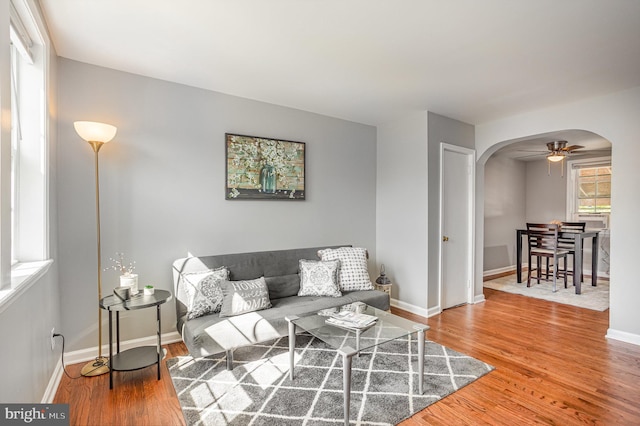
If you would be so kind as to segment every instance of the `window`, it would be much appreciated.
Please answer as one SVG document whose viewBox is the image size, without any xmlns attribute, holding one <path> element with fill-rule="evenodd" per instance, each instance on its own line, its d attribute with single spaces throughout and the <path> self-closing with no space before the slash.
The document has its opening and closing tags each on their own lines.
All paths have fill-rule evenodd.
<svg viewBox="0 0 640 426">
<path fill-rule="evenodd" d="M 4 29 L 6 35 L 0 37 L 2 48 L 9 54 L 0 58 L 0 95 L 9 94 L 0 98 L 2 105 L 2 123 L 0 161 L 2 166 L 0 170 L 2 182 L 0 193 L 1 216 L 0 221 L 0 233 L 2 237 L 0 248 L 0 302 L 3 302 L 9 292 L 31 278 L 39 276 L 49 264 L 48 233 L 48 115 L 47 104 L 48 64 L 48 41 L 43 21 L 37 11 L 37 4 L 32 0 L 12 0 L 1 5 L 10 16 L 9 27 Z M 4 125 L 10 121 L 6 115 L 10 112 L 11 129 Z"/>
<path fill-rule="evenodd" d="M 578 192 L 577 202 L 578 206 L 578 213 L 584 214 L 607 213 L 611 213 L 611 165 L 600 167 L 587 167 L 579 169 L 577 178 Z"/>
<path fill-rule="evenodd" d="M 612 208 L 611 201 L 611 184 L 612 170 L 610 157 L 588 159 L 571 161 L 568 165 L 569 171 L 567 198 L 567 219 L 574 221 L 586 221 L 588 227 L 599 228 L 609 228 L 609 219 Z"/>
</svg>

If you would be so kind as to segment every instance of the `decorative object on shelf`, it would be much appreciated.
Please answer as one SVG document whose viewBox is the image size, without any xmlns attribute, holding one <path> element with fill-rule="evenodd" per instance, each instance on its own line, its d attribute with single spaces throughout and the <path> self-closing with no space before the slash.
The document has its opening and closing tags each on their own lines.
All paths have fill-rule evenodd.
<svg viewBox="0 0 640 426">
<path fill-rule="evenodd" d="M 154 293 L 154 287 L 151 285 L 146 285 L 143 290 L 145 296 L 146 295 L 153 295 Z"/>
<path fill-rule="evenodd" d="M 376 283 L 379 284 L 391 284 L 391 283 L 390 279 L 386 276 L 386 273 L 384 264 L 381 264 L 380 272 L 380 276 L 376 279 Z"/>
<path fill-rule="evenodd" d="M 123 301 L 129 300 L 131 297 L 131 291 L 130 287 L 126 286 L 122 286 L 120 287 L 115 287 L 113 291 L 116 297 L 117 297 Z"/>
<path fill-rule="evenodd" d="M 135 266 L 135 261 L 130 262 L 127 264 L 124 258 L 124 253 L 116 253 L 117 258 L 113 258 L 109 259 L 115 264 L 110 268 L 105 268 L 105 270 L 112 269 L 121 273 L 120 278 L 120 287 L 130 287 L 132 295 L 136 295 L 139 291 L 138 286 L 138 275 L 133 273 Z"/>
<path fill-rule="evenodd" d="M 254 199 L 289 200 L 304 200 L 306 195 L 305 186 L 305 143 L 233 134 L 226 133 L 226 183 L 225 198 L 229 200 Z"/>
<path fill-rule="evenodd" d="M 101 267 L 100 221 L 99 182 L 98 153 L 101 147 L 106 143 L 112 140 L 118 129 L 111 125 L 102 123 L 85 121 L 78 121 L 74 123 L 74 127 L 79 136 L 90 144 L 94 152 L 95 176 L 96 215 L 97 237 L 97 279 L 98 301 L 102 300 Z M 95 360 L 88 363 L 81 369 L 81 375 L 86 376 L 96 376 L 109 372 L 108 358 L 102 355 L 102 310 L 98 307 L 98 355 Z"/>
<path fill-rule="evenodd" d="M 375 282 L 375 289 L 386 292 L 391 297 L 391 290 L 392 284 L 391 280 L 387 277 L 384 264 L 381 264 L 380 275 Z"/>
</svg>

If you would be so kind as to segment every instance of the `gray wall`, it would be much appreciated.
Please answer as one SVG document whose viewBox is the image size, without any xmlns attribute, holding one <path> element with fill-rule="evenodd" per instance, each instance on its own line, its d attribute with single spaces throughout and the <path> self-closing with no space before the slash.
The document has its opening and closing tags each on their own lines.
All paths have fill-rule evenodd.
<svg viewBox="0 0 640 426">
<path fill-rule="evenodd" d="M 546 160 L 524 162 L 501 157 L 491 156 L 485 164 L 484 221 L 484 259 L 483 270 L 488 271 L 515 266 L 515 229 L 525 227 L 527 222 L 547 223 L 553 220 L 565 220 L 566 212 L 566 169 L 563 177 L 559 164 L 552 164 L 550 174 Z"/>
<path fill-rule="evenodd" d="M 566 169 L 563 176 L 561 172 L 560 164 L 551 164 L 551 169 L 549 170 L 548 163 L 545 159 L 526 163 L 526 222 L 537 223 L 547 223 L 553 220 L 566 220 L 567 174 Z M 566 163 L 562 166 L 566 167 Z"/>
<path fill-rule="evenodd" d="M 385 264 L 389 277 L 396 285 L 392 295 L 404 307 L 423 315 L 428 315 L 428 309 L 439 306 L 438 264 L 439 242 L 439 169 L 440 142 L 474 149 L 474 126 L 426 111 L 411 114 L 378 127 L 377 244 L 379 260 Z"/>
<path fill-rule="evenodd" d="M 441 246 L 439 235 L 440 198 L 440 144 L 443 143 L 475 149 L 475 126 L 430 112 L 428 116 L 428 218 L 428 250 L 429 254 L 428 295 L 428 308 L 439 307 L 439 284 L 438 279 L 439 263 L 439 253 Z"/>
<path fill-rule="evenodd" d="M 375 272 L 376 131 L 373 127 L 116 71 L 60 58 L 59 65 L 59 115 L 58 186 L 60 249 L 60 275 L 63 315 L 62 330 L 68 338 L 68 351 L 97 345 L 97 321 L 93 151 L 74 131 L 72 123 L 77 120 L 103 121 L 119 127 L 116 138 L 100 150 L 100 164 L 103 267 L 110 266 L 109 258 L 120 252 L 135 260 L 141 285 L 149 284 L 171 290 L 171 262 L 188 254 L 199 255 L 342 244 L 351 244 L 368 248 L 370 252 L 372 276 Z M 307 154 L 306 175 L 307 201 L 226 201 L 224 194 L 225 168 L 225 132 L 271 137 L 306 142 Z M 123 315 L 122 340 L 152 335 L 154 331 L 154 315 L 141 310 Z M 118 273 L 109 270 L 102 273 L 104 294 L 109 294 L 117 284 Z M 175 330 L 175 315 L 172 305 L 163 310 L 163 332 Z"/>
<path fill-rule="evenodd" d="M 391 297 L 423 309 L 422 314 L 426 314 L 427 298 L 427 198 L 428 194 L 427 181 L 427 112 L 419 112 L 378 127 L 377 141 L 378 145 L 377 206 L 376 214 L 377 224 L 377 248 L 379 261 L 385 264 L 387 275 L 394 284 Z"/>
<path fill-rule="evenodd" d="M 504 157 L 491 156 L 485 165 L 484 183 L 485 187 L 484 200 L 484 233 L 484 271 L 498 269 L 515 265 L 515 229 L 522 227 L 526 224 L 526 204 L 527 168 L 525 162 L 514 160 Z"/>
</svg>

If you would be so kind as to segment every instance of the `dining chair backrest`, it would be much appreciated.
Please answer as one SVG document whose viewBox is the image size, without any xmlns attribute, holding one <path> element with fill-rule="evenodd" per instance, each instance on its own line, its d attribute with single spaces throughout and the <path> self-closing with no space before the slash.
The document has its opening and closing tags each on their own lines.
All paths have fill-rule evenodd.
<svg viewBox="0 0 640 426">
<path fill-rule="evenodd" d="M 562 222 L 561 224 L 561 228 L 563 231 L 578 232 L 584 232 L 586 228 L 586 222 Z"/>
<path fill-rule="evenodd" d="M 550 270 L 550 261 L 553 260 L 551 270 L 553 286 L 553 291 L 556 292 L 556 281 L 559 275 L 563 276 L 565 288 L 567 287 L 567 264 L 566 260 L 569 250 L 561 249 L 558 244 L 559 225 L 555 224 L 539 223 L 527 223 L 527 236 L 529 252 L 529 263 L 527 283 L 527 287 L 530 287 L 533 268 L 533 258 L 536 258 L 537 283 L 541 281 L 541 259 L 545 258 L 547 262 L 545 275 L 548 281 Z M 560 270 L 559 259 L 564 259 L 564 267 Z"/>
<path fill-rule="evenodd" d="M 561 230 L 564 232 L 584 232 L 586 228 L 586 222 L 561 222 Z M 575 249 L 575 240 L 571 236 L 567 237 L 560 235 L 559 238 L 559 243 L 561 247 L 569 249 L 573 252 Z"/>
<path fill-rule="evenodd" d="M 531 250 L 539 250 L 558 251 L 558 238 L 559 226 L 556 224 L 527 223 L 527 238 L 530 251 Z"/>
</svg>

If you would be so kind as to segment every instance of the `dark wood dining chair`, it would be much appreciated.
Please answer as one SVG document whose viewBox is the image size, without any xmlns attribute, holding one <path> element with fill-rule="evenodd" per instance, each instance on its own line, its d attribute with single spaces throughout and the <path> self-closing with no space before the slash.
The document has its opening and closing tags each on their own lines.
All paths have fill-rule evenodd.
<svg viewBox="0 0 640 426">
<path fill-rule="evenodd" d="M 573 259 L 575 259 L 575 241 L 573 238 L 559 235 L 559 248 L 566 250 L 568 250 L 567 261 L 569 258 L 569 256 L 573 256 Z M 586 222 L 561 222 L 561 228 L 562 232 L 584 232 L 586 228 Z M 567 266 L 567 274 L 572 275 L 575 284 L 575 280 L 574 267 L 569 272 L 569 268 Z M 583 250 L 583 247 L 580 247 L 580 250 Z M 584 281 L 584 275 L 581 280 Z"/>
<path fill-rule="evenodd" d="M 536 277 L 538 285 L 541 279 L 553 282 L 553 291 L 557 292 L 557 278 L 561 275 L 564 279 L 564 285 L 567 289 L 567 256 L 569 251 L 559 247 L 559 226 L 556 224 L 549 224 L 527 223 L 528 259 L 529 269 L 528 267 L 527 287 L 531 287 L 531 279 L 533 270 L 537 272 Z M 541 260 L 543 257 L 552 261 L 552 269 L 547 268 L 546 273 L 546 278 L 542 278 Z M 560 259 L 564 259 L 564 268 L 560 269 Z M 536 267 L 533 269 L 533 258 L 536 258 Z M 551 280 L 547 277 L 550 272 L 552 276 Z"/>
</svg>

